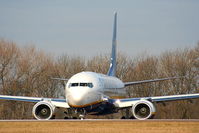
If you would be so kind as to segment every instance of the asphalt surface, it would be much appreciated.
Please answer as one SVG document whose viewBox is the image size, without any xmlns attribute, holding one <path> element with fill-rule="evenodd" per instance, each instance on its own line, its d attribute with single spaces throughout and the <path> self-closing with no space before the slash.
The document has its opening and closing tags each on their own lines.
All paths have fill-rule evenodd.
<svg viewBox="0 0 199 133">
<path fill-rule="evenodd" d="M 0 122 L 74 122 L 78 121 L 76 122 L 80 121 L 84 122 L 85 121 L 97 121 L 95 122 L 100 121 L 117 121 L 122 122 L 122 121 L 126 122 L 124 121 L 139 122 L 143 122 L 141 121 L 145 122 L 147 121 L 148 122 L 155 122 L 159 121 L 166 122 L 199 122 L 199 119 L 152 119 L 144 120 L 128 119 L 86 119 L 82 120 L 78 119 L 62 119 L 46 120 L 42 120 L 28 119 L 25 119 L 21 120 L 0 120 Z"/>
</svg>

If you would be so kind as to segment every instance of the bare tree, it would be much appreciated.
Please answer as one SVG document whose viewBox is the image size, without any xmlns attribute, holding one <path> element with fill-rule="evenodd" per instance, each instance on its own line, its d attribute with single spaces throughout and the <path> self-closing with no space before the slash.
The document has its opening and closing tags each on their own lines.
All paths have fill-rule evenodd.
<svg viewBox="0 0 199 133">
<path fill-rule="evenodd" d="M 33 46 L 22 48 L 18 47 L 15 43 L 8 41 L 0 40 L 0 88 L 1 94 L 13 95 L 47 97 L 64 97 L 64 89 L 65 83 L 50 79 L 53 77 L 69 78 L 76 73 L 83 71 L 92 71 L 106 74 L 109 67 L 109 55 L 99 55 L 87 60 L 82 57 L 71 57 L 67 55 L 63 55 L 57 58 L 38 50 Z M 194 48 L 179 49 L 174 51 L 168 51 L 163 53 L 159 56 L 149 56 L 147 55 L 131 58 L 122 53 L 118 53 L 117 68 L 117 76 L 124 81 L 134 81 L 177 76 L 184 76 L 186 77 L 174 80 L 131 86 L 127 88 L 128 97 L 157 96 L 178 94 L 197 93 L 199 92 L 199 44 Z M 190 100 L 188 101 L 180 101 L 160 104 L 156 104 L 158 110 L 156 118 L 199 118 L 198 112 L 199 110 L 198 104 L 199 100 Z M 32 104 L 23 102 L 7 101 L 0 101 L 0 115 L 1 119 L 18 118 L 31 118 Z M 114 115 L 106 116 L 98 118 L 118 118 L 118 114 Z M 128 113 L 128 109 L 127 112 L 123 111 L 121 113 Z"/>
</svg>

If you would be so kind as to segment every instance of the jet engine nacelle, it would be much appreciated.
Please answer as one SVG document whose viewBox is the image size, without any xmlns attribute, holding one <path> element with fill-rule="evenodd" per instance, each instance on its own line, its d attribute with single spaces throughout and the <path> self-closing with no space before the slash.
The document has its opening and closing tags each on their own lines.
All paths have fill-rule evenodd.
<svg viewBox="0 0 199 133">
<path fill-rule="evenodd" d="M 141 120 L 143 120 L 151 118 L 155 115 L 156 110 L 154 105 L 150 101 L 144 100 L 140 100 L 142 101 L 138 101 L 132 108 L 132 112 L 135 118 Z"/>
<path fill-rule="evenodd" d="M 32 112 L 34 116 L 37 120 L 50 120 L 48 119 L 52 118 L 53 114 L 54 114 L 55 108 L 50 102 L 42 101 L 37 103 L 36 103 L 33 108 Z"/>
</svg>

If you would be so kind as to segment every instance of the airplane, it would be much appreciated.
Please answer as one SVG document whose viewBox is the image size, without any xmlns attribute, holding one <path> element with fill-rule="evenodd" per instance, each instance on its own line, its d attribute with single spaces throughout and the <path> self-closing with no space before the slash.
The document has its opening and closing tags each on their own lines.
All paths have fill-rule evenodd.
<svg viewBox="0 0 199 133">
<path fill-rule="evenodd" d="M 112 51 L 110 61 L 110 66 L 107 74 L 104 74 L 86 71 L 81 72 L 74 75 L 69 79 L 59 78 L 53 78 L 55 79 L 67 82 L 65 88 L 65 99 L 54 98 L 32 97 L 18 96 L 0 95 L 0 99 L 7 100 L 23 101 L 28 102 L 32 102 L 36 104 L 33 107 L 32 112 L 33 116 L 38 120 L 47 120 L 52 119 L 55 113 L 55 109 L 62 108 L 66 110 L 71 110 L 75 112 L 75 113 L 79 113 L 79 118 L 83 119 L 86 114 L 103 115 L 108 114 L 115 113 L 122 109 L 130 108 L 132 113 L 133 117 L 139 120 L 144 120 L 149 119 L 154 117 L 156 110 L 155 103 L 182 100 L 199 98 L 199 93 L 193 94 L 176 95 L 162 96 L 144 97 L 130 98 L 112 98 L 115 96 L 121 96 L 126 94 L 125 87 L 127 86 L 140 84 L 154 82 L 169 80 L 175 79 L 180 77 L 172 77 L 140 81 L 126 82 L 121 81 L 120 79 L 116 77 L 116 70 L 117 66 L 116 59 L 116 51 L 117 39 L 116 41 L 117 33 L 117 12 L 115 12 L 114 15 L 113 36 L 112 41 Z"/>
</svg>

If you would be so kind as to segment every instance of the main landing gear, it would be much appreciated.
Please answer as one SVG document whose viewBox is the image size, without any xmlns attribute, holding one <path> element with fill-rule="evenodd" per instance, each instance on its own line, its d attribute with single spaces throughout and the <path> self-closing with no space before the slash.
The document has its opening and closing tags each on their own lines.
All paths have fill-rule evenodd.
<svg viewBox="0 0 199 133">
<path fill-rule="evenodd" d="M 81 119 L 81 120 L 85 119 L 86 113 L 87 112 L 83 109 L 79 110 L 75 109 L 71 110 L 73 109 L 69 109 L 64 112 L 65 114 L 64 120 L 65 119 Z"/>
</svg>

